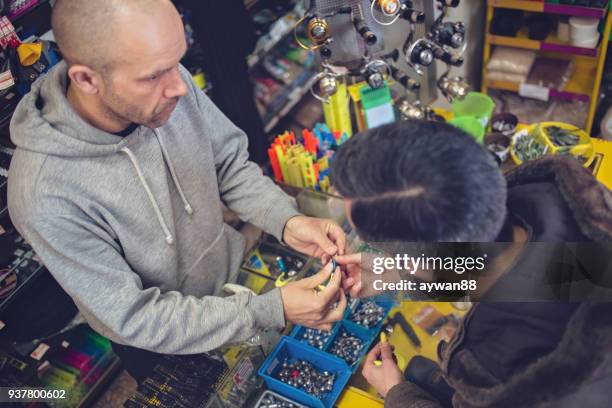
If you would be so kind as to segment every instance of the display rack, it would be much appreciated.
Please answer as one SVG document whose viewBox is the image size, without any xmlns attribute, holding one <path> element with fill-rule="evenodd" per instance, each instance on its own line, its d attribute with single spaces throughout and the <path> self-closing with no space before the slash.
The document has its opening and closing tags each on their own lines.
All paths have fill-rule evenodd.
<svg viewBox="0 0 612 408">
<path fill-rule="evenodd" d="M 488 0 L 483 56 L 482 91 L 486 94 L 490 88 L 518 93 L 522 84 L 512 82 L 491 80 L 487 78 L 487 65 L 491 56 L 491 46 L 502 46 L 533 50 L 554 57 L 570 57 L 575 63 L 574 73 L 562 90 L 542 88 L 548 92 L 549 99 L 589 103 L 588 116 L 584 129 L 590 134 L 593 124 L 594 118 L 599 100 L 599 93 L 612 25 L 612 13 L 608 13 L 608 8 L 594 8 L 545 2 L 541 0 Z M 561 41 L 553 34 L 549 35 L 543 42 L 529 39 L 525 29 L 520 30 L 515 37 L 510 37 L 490 34 L 490 31 L 495 9 L 499 8 L 520 10 L 528 12 L 575 16 L 601 19 L 605 21 L 602 38 L 598 47 L 592 49 L 579 47 Z"/>
<path fill-rule="evenodd" d="M 549 2 L 542 0 L 488 0 L 489 7 L 513 9 L 534 12 L 542 12 L 552 14 L 557 14 L 573 16 L 596 18 L 600 19 L 605 17 L 607 13 L 607 8 L 595 8 L 565 4 L 561 4 Z"/>
<path fill-rule="evenodd" d="M 267 111 L 261 114 L 265 132 L 270 134 L 281 120 L 286 117 L 297 104 L 308 94 L 311 87 L 315 80 L 315 74 L 310 71 L 308 67 L 304 67 L 303 72 L 296 77 L 295 81 L 283 88 L 269 105 Z M 293 34 L 295 25 L 302 16 L 304 12 L 298 5 L 294 9 L 288 12 L 272 25 L 268 33 L 264 34 L 258 42 L 255 50 L 247 59 L 247 63 L 251 71 L 255 70 L 265 57 L 289 41 L 288 37 Z M 257 4 L 257 0 L 248 0 L 244 2 L 248 9 L 254 8 Z"/>
<path fill-rule="evenodd" d="M 252 68 L 258 64 L 262 59 L 266 55 L 272 50 L 288 35 L 293 32 L 293 24 L 299 19 L 299 15 L 293 11 L 280 18 L 285 21 L 282 27 L 278 32 L 273 33 L 271 32 L 264 35 L 265 39 L 264 41 L 259 41 L 256 50 L 248 57 L 247 62 L 249 68 Z"/>
<path fill-rule="evenodd" d="M 311 74 L 308 80 L 303 85 L 295 85 L 291 87 L 291 90 L 283 100 L 281 107 L 276 113 L 269 114 L 264 117 L 265 129 L 266 133 L 271 132 L 281 119 L 285 117 L 302 99 L 305 95 L 309 93 L 311 87 L 316 80 L 316 74 Z"/>
</svg>

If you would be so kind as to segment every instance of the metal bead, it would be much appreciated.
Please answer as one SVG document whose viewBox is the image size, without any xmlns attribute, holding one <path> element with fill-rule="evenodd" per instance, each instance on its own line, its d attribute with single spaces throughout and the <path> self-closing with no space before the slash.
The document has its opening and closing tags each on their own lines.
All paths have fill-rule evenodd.
<svg viewBox="0 0 612 408">
<path fill-rule="evenodd" d="M 379 305 L 372 301 L 366 301 L 360 305 L 350 318 L 354 322 L 365 327 L 370 328 L 375 326 L 381 322 L 384 318 L 385 313 L 383 307 Z"/>
<path fill-rule="evenodd" d="M 293 363 L 286 361 L 283 363 L 282 368 L 277 377 L 280 380 L 291 386 L 302 389 L 310 394 L 320 398 L 323 394 L 332 390 L 335 376 L 326 371 L 320 372 L 313 366 L 309 363 L 303 360 L 298 360 Z"/>
</svg>

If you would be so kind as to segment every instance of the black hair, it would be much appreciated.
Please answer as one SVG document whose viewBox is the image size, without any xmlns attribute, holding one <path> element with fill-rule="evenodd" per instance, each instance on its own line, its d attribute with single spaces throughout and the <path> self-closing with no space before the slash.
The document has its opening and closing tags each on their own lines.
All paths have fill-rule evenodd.
<svg viewBox="0 0 612 408">
<path fill-rule="evenodd" d="M 385 241 L 396 240 L 416 242 L 489 242 L 497 237 L 505 221 L 507 188 L 505 180 L 490 154 L 470 136 L 461 130 L 444 123 L 413 120 L 395 123 L 368 130 L 352 137 L 339 149 L 332 163 L 332 182 L 339 193 L 351 201 L 350 217 L 362 239 L 373 241 Z"/>
</svg>

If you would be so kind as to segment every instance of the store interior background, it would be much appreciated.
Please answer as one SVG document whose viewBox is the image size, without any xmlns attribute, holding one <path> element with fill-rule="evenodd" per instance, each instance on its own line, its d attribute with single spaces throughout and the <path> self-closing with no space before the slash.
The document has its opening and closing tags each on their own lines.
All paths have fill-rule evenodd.
<svg viewBox="0 0 612 408">
<path fill-rule="evenodd" d="M 206 8 L 193 10 L 188 0 L 176 0 L 176 5 L 185 13 L 187 33 L 192 47 L 184 63 L 197 78 L 204 91 L 215 101 L 227 86 L 233 87 L 229 94 L 240 95 L 240 87 L 249 86 L 247 94 L 253 94 L 257 111 L 258 117 L 249 116 L 244 126 L 249 136 L 264 138 L 259 140 L 266 149 L 276 136 L 290 129 L 299 135 L 303 129 L 311 129 L 324 119 L 322 103 L 311 95 L 309 86 L 319 67 L 313 59 L 306 62 L 306 68 L 297 66 L 286 83 L 272 78 L 265 67 L 266 61 L 273 62 L 293 40 L 292 30 L 275 22 L 289 15 L 294 16 L 288 21 L 295 21 L 294 2 L 289 0 L 245 0 L 247 16 L 254 22 L 256 47 L 247 58 L 247 64 L 232 66 L 231 72 L 244 76 L 225 79 L 231 84 L 220 84 L 208 75 L 206 55 L 233 54 L 233 50 L 218 50 L 223 44 L 215 44 L 214 50 L 198 45 L 207 36 L 199 31 L 198 13 L 206 13 Z M 27 280 L 19 281 L 17 289 L 8 296 L 0 299 L 0 326 L 28 330 L 30 337 L 36 338 L 38 326 L 48 331 L 45 325 L 59 316 L 70 316 L 76 309 L 65 299 L 46 299 L 42 304 L 32 301 L 44 298 L 45 288 L 52 284 L 52 277 L 33 255 L 20 249 L 20 261 L 15 261 L 14 242 L 9 245 L 2 241 L 2 262 L 13 266 L 25 260 L 28 265 Z M 462 0 L 459 7 L 450 10 L 447 20 L 464 22 L 467 30 L 466 60 L 463 66 L 454 68 L 452 74 L 464 77 L 475 92 L 481 89 L 486 26 L 487 0 Z M 534 123 L 554 118 L 583 127 L 588 106 L 581 102 L 560 102 L 551 110 L 552 103 L 522 98 L 516 92 L 490 90 L 490 96 L 496 101 L 497 111 L 508 110 L 515 114 L 522 123 Z M 137 390 L 135 381 L 117 364 L 100 378 L 79 406 L 118 407 Z M 51 0 L 18 3 L 32 3 L 31 7 L 12 20 L 19 33 L 45 34 L 49 27 Z M 612 137 L 600 128 L 600 123 L 605 120 L 612 94 L 612 71 L 610 58 L 602 58 L 607 61 L 602 77 L 599 106 L 595 115 L 592 136 Z M 4 98 L 0 107 L 0 150 L 10 148 L 8 121 L 15 102 Z M 0 160 L 0 195 L 0 220 L 7 221 L 6 196 L 6 178 L 9 162 Z M 422 92 L 430 95 L 426 98 L 434 108 L 450 109 L 450 104 L 435 86 L 435 81 L 433 86 L 424 86 Z M 240 24 L 232 25 L 230 13 L 221 20 L 232 32 L 231 38 L 238 43 L 243 40 L 248 43 L 250 33 L 240 34 Z M 264 170 L 271 174 L 264 151 L 260 160 Z M 446 69 L 439 60 L 435 65 L 438 75 Z M 236 96 L 237 111 L 244 102 Z M 264 83 L 276 89 L 277 94 L 271 93 Z M 46 308 L 49 315 L 38 314 L 41 308 Z M 305 77 L 298 84 L 294 79 L 301 76 Z M 36 312 L 29 311 L 35 302 Z M 414 4 L 418 4 L 429 0 L 417 0 Z M 4 337 L 0 327 L 0 340 Z"/>
</svg>

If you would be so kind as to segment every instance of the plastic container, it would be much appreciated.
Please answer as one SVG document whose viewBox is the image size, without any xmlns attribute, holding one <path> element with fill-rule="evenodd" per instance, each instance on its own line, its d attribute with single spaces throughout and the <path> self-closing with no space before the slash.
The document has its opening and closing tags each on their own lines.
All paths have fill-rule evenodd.
<svg viewBox="0 0 612 408">
<path fill-rule="evenodd" d="M 532 125 L 525 129 L 517 133 L 513 136 L 510 150 L 510 154 L 514 162 L 519 165 L 523 162 L 518 156 L 516 149 L 517 145 L 522 138 L 529 137 L 533 138 L 536 142 L 544 146 L 546 150 L 546 155 L 560 155 L 564 154 L 582 158 L 583 167 L 589 167 L 595 158 L 595 153 L 593 145 L 588 134 L 582 130 L 572 125 L 560 122 L 543 122 L 541 123 Z M 553 126 L 572 131 L 579 139 L 576 145 L 564 147 L 556 145 L 550 138 L 548 128 Z"/>
<path fill-rule="evenodd" d="M 589 41 L 596 37 L 598 33 L 599 19 L 573 16 L 569 18 L 570 30 L 570 34 L 572 43 L 576 45 L 580 43 L 584 43 Z"/>
<path fill-rule="evenodd" d="M 492 133 L 485 136 L 484 143 L 488 150 L 498 157 L 501 163 L 504 163 L 508 159 L 509 155 L 511 141 L 510 137 L 502 133 Z"/>
<path fill-rule="evenodd" d="M 560 41 L 566 42 L 570 42 L 571 36 L 571 31 L 569 23 L 569 19 L 566 17 L 560 17 L 557 28 L 557 36 Z"/>
<path fill-rule="evenodd" d="M 598 31 L 594 37 L 585 41 L 574 41 L 573 44 L 574 45 L 578 47 L 585 48 L 595 48 L 598 44 L 601 35 Z"/>
<path fill-rule="evenodd" d="M 277 393 L 267 390 L 261 395 L 261 396 L 258 400 L 255 406 L 255 408 L 260 408 L 262 405 L 263 401 L 267 398 L 272 397 L 277 401 L 281 401 L 286 403 L 293 404 L 294 408 L 307 408 L 307 407 L 294 401 L 287 398 Z"/>
<path fill-rule="evenodd" d="M 308 345 L 317 349 L 320 348 L 310 345 L 303 337 L 305 333 L 308 329 L 306 327 L 299 325 L 295 325 L 291 332 L 289 336 L 304 344 Z M 329 337 L 323 346 L 320 350 L 327 350 L 328 347 L 334 336 L 336 326 L 340 323 L 336 323 L 332 328 L 331 332 Z"/>
<path fill-rule="evenodd" d="M 375 338 L 380 331 L 390 311 L 394 307 L 394 302 L 390 300 L 383 298 L 365 298 L 367 299 L 362 299 L 358 302 L 354 303 L 351 308 L 347 307 L 343 320 L 349 322 L 358 326 L 369 332 L 371 337 Z M 377 325 L 370 328 L 360 325 L 356 323 L 351 320 L 351 316 L 358 310 L 363 303 L 368 301 L 373 301 L 384 309 L 384 317 Z"/>
<path fill-rule="evenodd" d="M 362 340 L 362 347 L 356 361 L 352 365 L 346 364 L 351 367 L 351 371 L 354 373 L 360 365 L 368 351 L 372 343 L 378 336 L 373 336 L 371 331 L 352 322 L 342 320 L 335 328 L 332 337 L 325 350 L 336 357 L 341 358 L 330 353 L 336 340 L 342 336 L 342 332 L 345 332 Z"/>
<path fill-rule="evenodd" d="M 453 102 L 452 107 L 453 118 L 466 117 L 471 117 L 475 118 L 481 122 L 483 129 L 487 127 L 489 123 L 495 107 L 494 101 L 486 94 L 475 92 L 471 92 L 462 100 Z"/>
<path fill-rule="evenodd" d="M 343 360 L 318 350 L 289 337 L 283 337 L 261 367 L 258 373 L 264 380 L 268 388 L 288 398 L 310 407 L 321 408 L 332 408 L 352 375 L 352 371 Z M 332 391 L 323 395 L 321 400 L 301 389 L 290 386 L 276 378 L 286 358 L 291 363 L 297 360 L 305 360 L 312 364 L 317 370 L 330 372 L 336 375 Z"/>
<path fill-rule="evenodd" d="M 482 143 L 485 133 L 485 125 L 484 127 L 481 121 L 474 117 L 465 116 L 463 117 L 457 117 L 449 121 L 448 123 L 460 129 L 473 136 L 478 143 Z"/>
<path fill-rule="evenodd" d="M 491 120 L 491 128 L 493 132 L 497 132 L 502 133 L 507 136 L 514 134 L 518 126 L 519 120 L 517 116 L 511 113 L 500 113 L 493 116 Z"/>
</svg>

